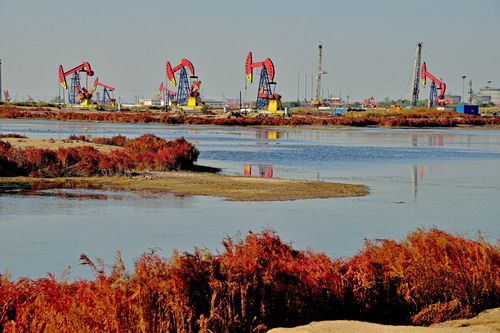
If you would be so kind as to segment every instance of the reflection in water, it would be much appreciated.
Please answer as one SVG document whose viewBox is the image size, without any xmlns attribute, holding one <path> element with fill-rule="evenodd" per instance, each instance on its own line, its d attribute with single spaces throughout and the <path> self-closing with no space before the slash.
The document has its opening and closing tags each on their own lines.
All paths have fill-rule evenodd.
<svg viewBox="0 0 500 333">
<path fill-rule="evenodd" d="M 256 138 L 263 139 L 280 139 L 282 136 L 283 132 L 281 131 L 265 129 L 261 129 L 256 132 Z"/>
<path fill-rule="evenodd" d="M 272 178 L 273 176 L 273 167 L 272 165 L 260 164 L 255 165 L 257 170 L 254 169 L 254 173 L 252 175 L 252 165 L 250 164 L 245 164 L 244 167 L 244 175 L 246 176 L 250 176 L 266 178 Z"/>
<path fill-rule="evenodd" d="M 414 201 L 417 202 L 417 190 L 420 182 L 424 180 L 424 178 L 429 178 L 429 175 L 442 173 L 444 168 L 443 165 L 432 165 L 428 166 L 420 165 L 413 165 L 412 168 L 411 176 L 413 192 Z"/>
<path fill-rule="evenodd" d="M 451 135 L 436 134 L 432 133 L 434 134 L 429 134 L 425 135 L 421 134 L 411 134 L 411 145 L 414 147 L 438 146 L 449 146 L 452 142 L 453 136 Z"/>
<path fill-rule="evenodd" d="M 124 190 L 116 189 L 110 190 L 100 185 L 66 182 L 62 183 L 0 183 L 0 196 L 5 195 L 20 195 L 28 197 L 54 197 L 66 199 L 87 200 L 122 200 L 127 196 L 128 192 Z M 147 190 L 135 192 L 142 199 L 157 199 L 171 193 L 167 191 Z M 174 195 L 177 197 L 183 197 L 183 195 Z"/>
</svg>

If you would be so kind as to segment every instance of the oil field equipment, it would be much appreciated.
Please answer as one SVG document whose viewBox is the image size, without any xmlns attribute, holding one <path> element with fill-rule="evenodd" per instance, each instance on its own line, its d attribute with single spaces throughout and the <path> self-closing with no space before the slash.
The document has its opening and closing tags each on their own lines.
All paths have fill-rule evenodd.
<svg viewBox="0 0 500 333">
<path fill-rule="evenodd" d="M 414 62 L 412 85 L 412 93 L 411 104 L 409 104 L 413 107 L 416 107 L 418 102 L 419 94 L 420 69 L 421 57 L 422 48 L 423 42 L 418 42 L 420 43 L 417 43 L 416 53 L 415 57 Z"/>
<path fill-rule="evenodd" d="M 87 105 L 92 104 L 92 92 L 87 90 L 86 88 L 82 88 L 80 84 L 80 78 L 79 74 L 83 72 L 87 74 L 87 76 L 93 76 L 94 74 L 88 62 L 83 62 L 82 64 L 66 72 L 63 69 L 62 65 L 59 65 L 58 72 L 59 79 L 61 84 L 64 89 L 68 89 L 67 85 L 66 76 L 73 74 L 71 78 L 71 88 L 68 95 L 69 104 L 77 104 L 77 102 L 83 105 Z"/>
<path fill-rule="evenodd" d="M 177 107 L 188 109 L 200 109 L 205 108 L 201 101 L 200 94 L 200 89 L 201 83 L 195 75 L 195 71 L 194 67 L 190 61 L 186 59 L 182 59 L 180 64 L 173 68 L 168 60 L 166 63 L 166 74 L 168 79 L 173 86 L 177 86 L 177 82 L 174 74 L 179 70 L 179 81 L 177 95 L 176 93 L 177 98 L 175 102 Z M 188 80 L 186 68 L 190 71 L 191 75 Z"/>
<path fill-rule="evenodd" d="M 162 92 L 165 92 L 166 96 L 165 100 L 167 105 L 171 105 L 172 102 L 176 100 L 175 99 L 176 93 L 164 87 L 163 82 L 159 86 L 157 94 L 158 95 L 158 99 L 162 100 Z"/>
<path fill-rule="evenodd" d="M 97 77 L 94 82 L 93 91 L 96 91 L 98 86 L 99 86 L 103 87 L 103 91 L 101 100 L 97 102 L 102 105 L 115 106 L 116 104 L 116 99 L 112 96 L 115 89 L 115 88 L 109 86 L 102 83 L 98 81 L 100 79 Z M 111 96 L 110 94 L 111 91 Z"/>
<path fill-rule="evenodd" d="M 4 90 L 3 95 L 4 93 L 4 97 L 6 102 L 10 102 L 11 100 L 11 98 L 8 90 Z"/>
<path fill-rule="evenodd" d="M 363 100 L 362 107 L 365 108 L 374 108 L 376 107 L 376 103 L 374 97 L 372 96 Z"/>
<path fill-rule="evenodd" d="M 428 105 L 429 108 L 434 107 L 443 107 L 447 104 L 451 104 L 451 100 L 444 100 L 444 97 L 446 89 L 446 84 L 435 77 L 427 71 L 425 62 L 423 62 L 421 68 L 421 79 L 424 86 L 426 85 L 426 78 L 429 78 L 432 82 L 430 89 L 430 95 Z M 441 91 L 438 96 L 437 90 Z"/>
<path fill-rule="evenodd" d="M 316 81 L 316 85 L 315 100 L 311 101 L 311 107 L 316 108 L 323 106 L 323 104 L 321 100 L 321 77 L 323 74 L 327 74 L 327 71 L 322 70 L 321 65 L 322 67 L 322 44 L 320 41 L 319 45 L 318 62 L 317 66 Z"/>
<path fill-rule="evenodd" d="M 281 95 L 275 93 L 276 82 L 273 81 L 275 73 L 274 65 L 271 59 L 267 58 L 263 61 L 254 63 L 252 59 L 252 52 L 249 52 L 246 59 L 245 68 L 246 77 L 249 83 L 253 83 L 253 68 L 261 67 L 260 79 L 256 103 L 256 109 L 261 110 L 266 110 L 275 113 L 284 113 L 281 101 Z"/>
</svg>

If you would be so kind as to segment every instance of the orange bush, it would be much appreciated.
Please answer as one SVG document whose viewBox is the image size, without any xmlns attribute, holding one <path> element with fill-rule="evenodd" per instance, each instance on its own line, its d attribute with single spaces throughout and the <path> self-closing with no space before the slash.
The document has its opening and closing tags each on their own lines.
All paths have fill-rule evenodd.
<svg viewBox="0 0 500 333">
<path fill-rule="evenodd" d="M 430 309 L 439 314 L 439 307 L 448 308 L 451 303 L 456 304 L 453 308 L 456 313 L 450 319 L 467 316 L 485 309 L 499 305 L 498 297 L 500 293 L 500 255 L 498 249 L 482 241 L 473 241 L 451 235 L 434 228 L 428 231 L 419 230 L 409 235 L 405 241 L 400 243 L 388 240 L 366 243 L 365 250 L 345 264 L 348 269 L 346 276 L 349 282 L 355 302 L 361 305 L 362 317 L 367 320 L 387 317 L 388 313 L 397 314 L 406 321 L 418 324 L 432 324 L 432 319 L 423 320 L 419 313 L 424 312 L 428 313 Z"/>
<path fill-rule="evenodd" d="M 175 140 L 168 141 L 150 134 L 146 134 L 135 139 L 129 140 L 122 136 L 118 136 L 108 139 L 93 139 L 98 142 L 125 146 L 124 151 L 116 150 L 107 155 L 90 146 L 84 146 L 73 148 L 60 148 L 52 150 L 29 147 L 25 149 L 16 149 L 6 142 L 0 141 L 0 176 L 12 176 L 27 175 L 37 177 L 66 177 L 79 176 L 122 175 L 128 172 L 148 170 L 155 171 L 165 171 L 187 169 L 192 168 L 198 157 L 199 151 L 190 143 L 186 141 L 183 137 Z M 85 137 L 73 137 L 73 139 L 89 140 Z"/>
<path fill-rule="evenodd" d="M 435 229 L 417 230 L 401 242 L 388 240 L 368 241 L 363 251 L 347 261 L 331 260 L 323 254 L 310 251 L 297 251 L 284 242 L 271 230 L 248 234 L 244 239 L 226 237 L 223 241 L 224 251 L 220 254 L 214 255 L 205 250 L 196 249 L 193 253 L 174 253 L 170 259 L 163 258 L 153 251 L 145 253 L 138 258 L 133 273 L 127 273 L 119 253 L 109 275 L 104 272 L 104 264 L 99 261 L 97 266 L 83 254 L 81 259 L 95 274 L 95 281 L 79 280 L 70 283 L 52 276 L 36 280 L 20 279 L 15 282 L 0 276 L 0 332 L 182 332 L 264 332 L 273 327 L 305 324 L 314 320 L 353 319 L 396 324 L 423 324 L 471 316 L 485 309 L 500 306 L 500 266 L 499 249 L 481 240 L 473 241 Z"/>
</svg>

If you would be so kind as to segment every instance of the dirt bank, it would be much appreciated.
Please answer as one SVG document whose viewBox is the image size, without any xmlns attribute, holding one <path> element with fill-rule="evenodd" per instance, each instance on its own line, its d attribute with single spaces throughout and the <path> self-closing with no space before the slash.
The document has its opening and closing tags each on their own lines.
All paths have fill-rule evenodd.
<svg viewBox="0 0 500 333">
<path fill-rule="evenodd" d="M 57 178 L 7 177 L 0 178 L 0 182 L 42 183 L 46 182 L 88 184 L 100 185 L 109 188 L 137 190 L 151 189 L 172 191 L 181 194 L 222 197 L 228 200 L 241 201 L 281 201 L 305 199 L 362 196 L 368 194 L 367 186 L 313 181 L 305 181 L 270 178 L 258 178 L 238 176 L 226 176 L 217 174 L 190 172 L 165 172 L 131 177 L 91 177 Z"/>
<path fill-rule="evenodd" d="M 97 144 L 78 140 L 64 140 L 44 139 L 22 138 L 0 138 L 0 140 L 8 142 L 14 147 L 19 148 L 33 147 L 38 148 L 48 149 L 67 148 L 74 148 L 80 146 L 91 146 L 97 149 L 102 153 L 107 154 L 114 150 L 122 150 L 121 147 L 106 145 Z"/>
<path fill-rule="evenodd" d="M 462 333 L 471 333 L 476 332 L 487 333 L 500 332 L 500 308 L 495 308 L 483 312 L 476 317 L 471 319 L 455 320 L 433 325 L 429 327 L 403 326 L 396 326 L 384 325 L 355 321 L 347 321 L 346 320 L 314 322 L 303 326 L 292 328 L 278 328 L 270 330 L 269 333 L 356 333 L 360 332 L 375 333 Z"/>
</svg>

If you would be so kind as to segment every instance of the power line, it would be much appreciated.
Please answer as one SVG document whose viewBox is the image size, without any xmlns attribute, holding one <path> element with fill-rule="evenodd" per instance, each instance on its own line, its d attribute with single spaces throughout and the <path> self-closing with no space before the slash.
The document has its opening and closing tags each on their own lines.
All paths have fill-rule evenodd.
<svg viewBox="0 0 500 333">
<path fill-rule="evenodd" d="M 401 64 L 393 73 L 384 83 L 381 88 L 380 88 L 376 91 L 374 95 L 376 96 L 392 82 L 401 72 L 405 66 L 407 66 L 410 61 L 411 61 L 414 51 L 412 50 L 411 52 Z"/>
<path fill-rule="evenodd" d="M 455 77 L 451 75 L 445 70 L 443 66 L 442 66 L 425 50 L 424 49 L 425 54 L 429 56 L 433 62 L 434 63 L 448 76 L 448 78 L 452 79 L 456 84 L 460 86 L 461 84 Z"/>
</svg>

